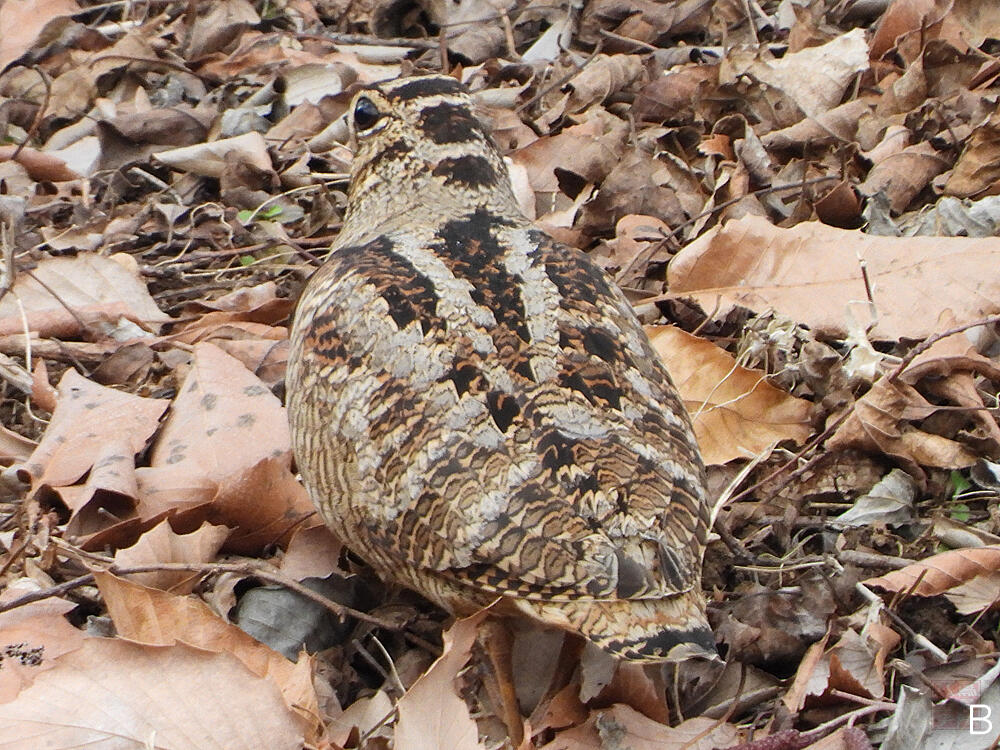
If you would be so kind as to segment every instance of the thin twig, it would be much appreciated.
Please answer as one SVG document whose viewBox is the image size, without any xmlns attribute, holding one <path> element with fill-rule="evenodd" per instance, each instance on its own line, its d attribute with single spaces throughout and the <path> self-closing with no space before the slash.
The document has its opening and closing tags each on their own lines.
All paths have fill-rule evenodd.
<svg viewBox="0 0 1000 750">
<path fill-rule="evenodd" d="M 31 124 L 23 141 L 17 145 L 12 156 L 10 158 L 11 161 L 16 161 L 18 156 L 26 145 L 32 140 L 41 124 L 50 102 L 51 98 L 51 82 L 48 75 L 38 66 L 32 66 L 31 69 L 35 71 L 41 79 L 45 88 L 45 96 Z"/>
<path fill-rule="evenodd" d="M 333 601 L 281 573 L 253 563 L 191 563 L 175 562 L 130 566 L 109 565 L 101 570 L 120 576 L 147 572 L 170 571 L 192 571 L 204 574 L 233 573 L 256 577 L 287 588 L 323 606 L 341 617 L 349 616 L 389 630 L 400 630 L 401 626 Z M 28 593 L 16 599 L 0 604 L 0 613 L 14 609 L 41 600 L 62 595 L 73 589 L 94 583 L 94 573 L 89 573 L 50 588 Z"/>
<path fill-rule="evenodd" d="M 517 107 L 514 111 L 516 115 L 528 108 L 552 91 L 565 85 L 575 77 L 595 59 L 601 51 L 603 42 L 599 40 L 591 54 L 583 62 L 576 66 L 566 74 L 544 88 L 528 100 Z"/>
<path fill-rule="evenodd" d="M 968 323 L 956 326 L 928 337 L 904 356 L 898 365 L 887 377 L 889 382 L 894 382 L 913 361 L 917 357 L 939 341 L 945 338 L 975 327 L 983 325 L 1000 324 L 1000 315 L 994 315 Z"/>
</svg>

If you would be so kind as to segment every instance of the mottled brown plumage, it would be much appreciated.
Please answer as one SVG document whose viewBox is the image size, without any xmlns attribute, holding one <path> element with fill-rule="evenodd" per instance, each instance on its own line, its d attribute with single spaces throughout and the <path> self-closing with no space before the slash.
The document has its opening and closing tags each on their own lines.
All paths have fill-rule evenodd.
<svg viewBox="0 0 1000 750">
<path fill-rule="evenodd" d="M 329 527 L 382 576 L 414 589 L 458 615 L 502 598 L 505 609 L 583 635 L 618 657 L 653 661 L 715 650 L 698 581 L 710 514 L 702 466 L 686 411 L 624 296 L 586 256 L 540 233 L 518 210 L 503 158 L 473 113 L 471 96 L 451 77 L 431 76 L 380 83 L 359 92 L 350 115 L 357 147 L 344 226 L 324 266 L 311 278 L 295 314 L 287 388 L 295 452 L 305 484 Z"/>
</svg>

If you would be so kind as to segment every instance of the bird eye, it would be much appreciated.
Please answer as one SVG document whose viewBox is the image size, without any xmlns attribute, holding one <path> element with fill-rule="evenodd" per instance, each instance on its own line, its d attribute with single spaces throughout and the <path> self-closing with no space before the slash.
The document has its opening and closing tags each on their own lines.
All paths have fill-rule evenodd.
<svg viewBox="0 0 1000 750">
<path fill-rule="evenodd" d="M 357 100 L 354 109 L 354 122 L 356 131 L 361 132 L 372 128 L 383 116 L 375 104 L 368 97 L 362 97 Z"/>
</svg>

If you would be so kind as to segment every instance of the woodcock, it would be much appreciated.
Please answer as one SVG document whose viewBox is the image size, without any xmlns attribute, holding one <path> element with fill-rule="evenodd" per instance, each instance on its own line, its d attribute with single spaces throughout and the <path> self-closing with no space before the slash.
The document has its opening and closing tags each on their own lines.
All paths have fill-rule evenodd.
<svg viewBox="0 0 1000 750">
<path fill-rule="evenodd" d="M 348 117 L 356 146 L 344 225 L 326 261 L 307 284 L 293 323 L 287 390 L 295 454 L 306 487 L 330 529 L 384 578 L 414 589 L 454 614 L 467 614 L 499 598 L 501 610 L 581 634 L 619 658 L 650 661 L 714 654 L 714 640 L 706 621 L 699 575 L 710 515 L 702 464 L 686 410 L 624 295 L 582 252 L 558 243 L 533 226 L 517 206 L 503 158 L 474 112 L 467 88 L 449 76 L 425 76 L 379 83 L 359 91 Z"/>
</svg>

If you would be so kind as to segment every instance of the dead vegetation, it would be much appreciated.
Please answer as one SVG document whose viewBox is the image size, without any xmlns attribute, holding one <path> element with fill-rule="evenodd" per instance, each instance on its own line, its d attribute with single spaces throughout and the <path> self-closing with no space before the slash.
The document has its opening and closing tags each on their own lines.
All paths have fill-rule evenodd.
<svg viewBox="0 0 1000 750">
<path fill-rule="evenodd" d="M 678 0 L 597 0 L 567 5 L 499 0 L 128 2 L 0 1 L 0 379 L 0 490 L 0 744 L 5 747 L 322 748 L 493 748 L 505 745 L 490 673 L 475 645 L 481 614 L 440 633 L 445 616 L 412 594 L 385 590 L 320 527 L 293 470 L 282 398 L 288 320 L 301 284 L 338 230 L 351 154 L 341 117 L 357 84 L 443 66 L 471 84 L 508 155 L 520 203 L 550 234 L 590 252 L 630 295 L 687 401 L 718 494 L 728 487 L 706 558 L 704 582 L 726 670 L 687 665 L 667 672 L 667 691 L 638 669 L 611 673 L 588 653 L 575 657 L 549 634 L 520 633 L 514 645 L 515 686 L 529 712 L 524 748 L 749 748 L 991 747 L 1000 731 L 969 719 L 1000 707 L 997 593 L 1000 589 L 1000 429 L 998 425 L 1000 286 L 1000 6 L 981 0 Z"/>
</svg>

